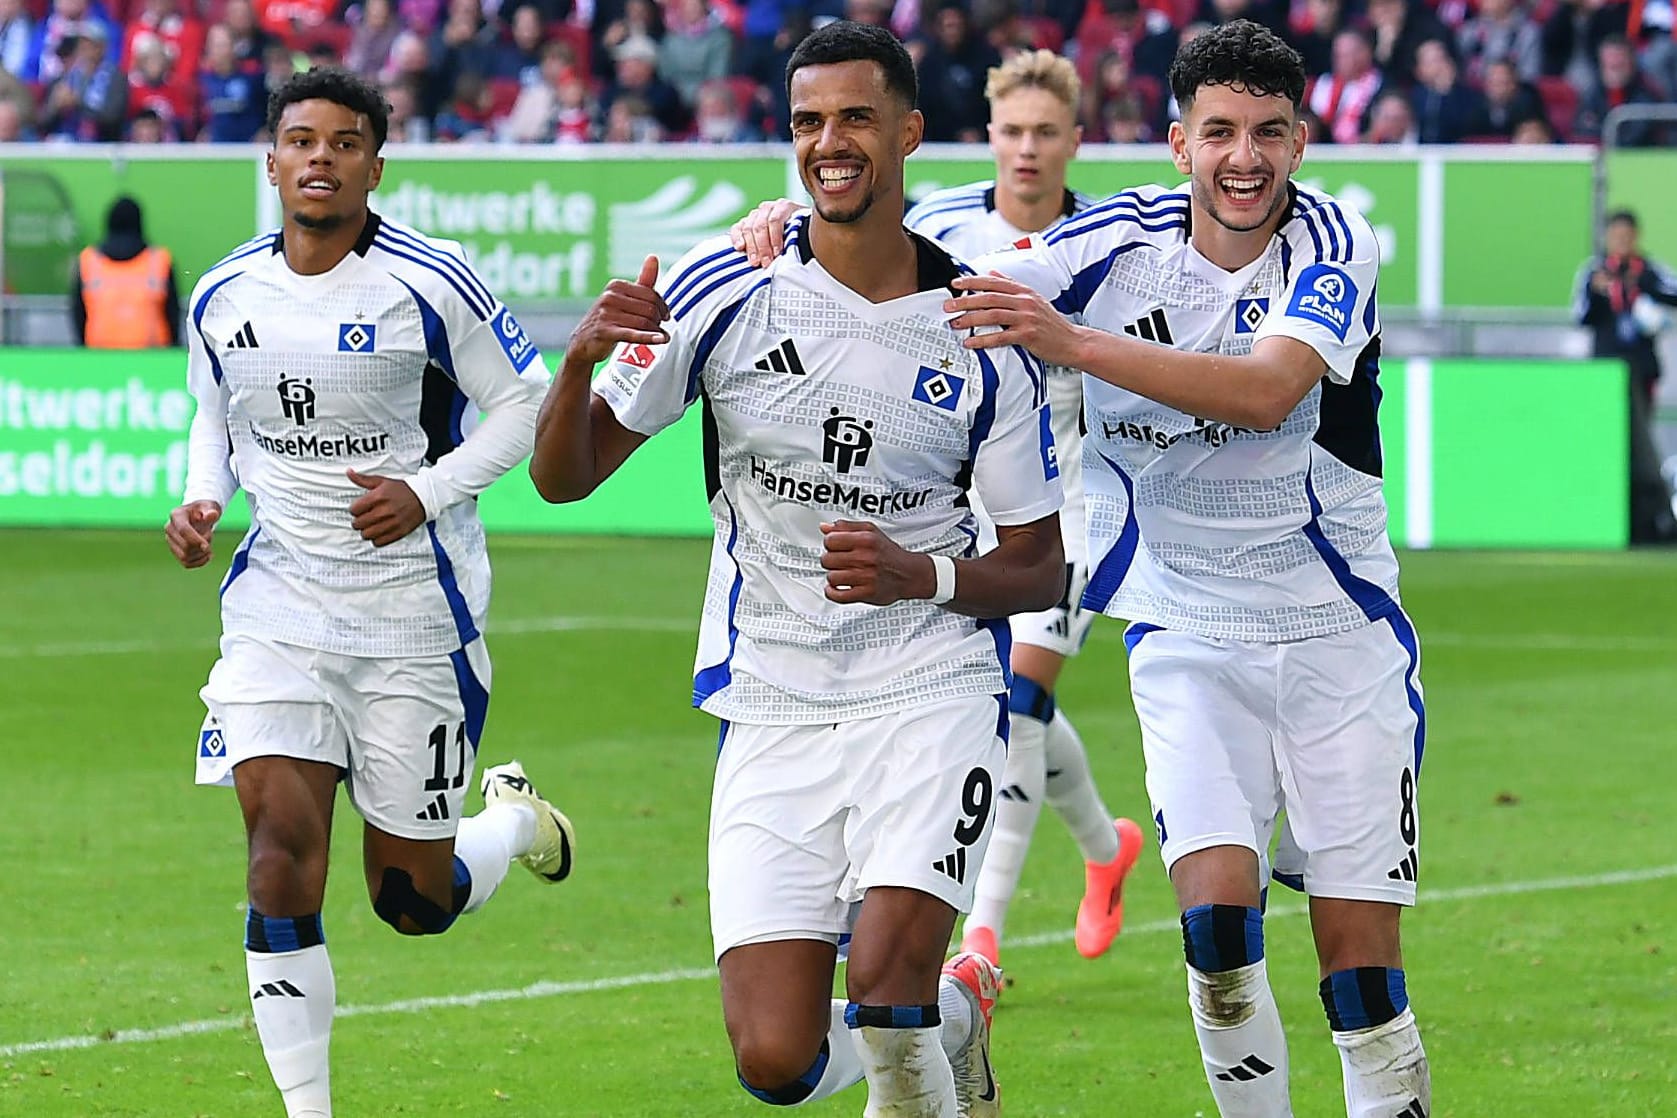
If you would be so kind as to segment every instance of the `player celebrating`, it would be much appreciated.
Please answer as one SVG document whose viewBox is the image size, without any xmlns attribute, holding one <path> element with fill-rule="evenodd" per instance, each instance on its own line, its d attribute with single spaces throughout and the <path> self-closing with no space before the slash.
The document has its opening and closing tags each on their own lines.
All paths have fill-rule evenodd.
<svg viewBox="0 0 1677 1118">
<path fill-rule="evenodd" d="M 786 67 L 795 155 L 815 210 L 791 231 L 786 252 L 761 272 L 722 238 L 699 245 L 656 290 L 657 261 L 649 258 L 637 283 L 613 282 L 578 328 L 540 418 L 531 475 L 549 501 L 585 498 L 642 443 L 702 399 L 707 423 L 707 481 L 717 530 L 694 681 L 694 703 L 724 720 L 709 826 L 711 916 L 725 1018 L 742 1084 L 762 1101 L 785 1105 L 827 1096 L 866 1077 L 869 1115 L 942 1118 L 1000 1112 L 988 1054 L 988 1015 L 999 973 L 977 954 L 939 964 L 987 843 L 1005 736 L 1006 627 L 995 619 L 1053 603 L 1064 567 L 1056 512 L 1061 500 L 1040 368 L 1023 352 L 963 350 L 940 309 L 962 265 L 903 226 L 903 161 L 923 135 L 911 58 L 888 30 L 836 21 L 804 39 Z M 966 490 L 983 486 L 1000 543 L 980 558 Z M 829 1002 L 839 939 L 851 931 L 845 1002 Z M 624 346 L 590 393 L 589 375 L 619 342 Z"/>
<path fill-rule="evenodd" d="M 1014 617 L 1009 749 L 998 798 L 995 832 L 978 878 L 972 913 L 966 922 L 962 947 L 997 962 L 1007 909 L 1016 890 L 1032 834 L 1045 797 L 1069 827 L 1085 858 L 1085 892 L 1076 921 L 1076 946 L 1090 959 L 1103 955 L 1122 926 L 1122 885 L 1142 846 L 1141 830 L 1130 819 L 1113 820 L 1095 787 L 1082 740 L 1055 701 L 1054 689 L 1066 658 L 1076 653 L 1086 639 L 1093 614 L 1079 608 L 1087 570 L 1081 484 L 1081 377 L 1076 371 L 1050 368 L 1048 382 L 1053 431 L 1066 499 L 1061 521 L 1068 576 L 1066 595 L 1050 610 Z M 1047 50 L 1021 53 L 989 72 L 986 94 L 991 106 L 990 140 L 997 167 L 997 179 L 934 192 L 911 209 L 904 220 L 910 229 L 935 238 L 965 258 L 976 258 L 1048 229 L 1089 206 L 1091 200 L 1066 188 L 1066 170 L 1079 145 L 1082 131 L 1075 121 L 1081 84 L 1071 63 Z M 780 200 L 763 204 L 736 227 L 734 241 L 756 263 L 767 264 L 783 249 L 785 221 L 802 207 Z"/>
<path fill-rule="evenodd" d="M 1305 79 L 1299 55 L 1266 29 L 1234 20 L 1183 47 L 1170 74 L 1184 117 L 1169 132 L 1175 165 L 1191 181 L 1182 188 L 1127 190 L 991 264 L 1008 274 L 960 279 L 954 328 L 1001 327 L 966 346 L 1025 344 L 1046 361 L 1087 370 L 1089 542 L 1097 560 L 1085 604 L 1133 622 L 1125 635 L 1160 844 L 1181 906 L 1192 1012 L 1211 1089 L 1222 1115 L 1261 1118 L 1290 1114 L 1285 1042 L 1263 963 L 1262 867 L 1279 812 L 1287 812 L 1275 875 L 1308 893 L 1325 1009 L 1341 1056 L 1347 1112 L 1356 1118 L 1423 1118 L 1431 1110 L 1429 1069 L 1405 989 L 1398 914 L 1415 900 L 1419 832 L 1415 789 L 1425 732 L 1416 633 L 1397 602 L 1397 565 L 1387 537 L 1376 414 L 1379 325 L 1375 302 L 1378 246 L 1366 220 L 1339 201 L 1291 184 L 1307 144 L 1298 116 Z"/>
<path fill-rule="evenodd" d="M 190 570 L 209 562 L 214 524 L 238 486 L 249 495 L 253 521 L 222 582 L 222 653 L 201 693 L 211 713 L 200 743 L 200 780 L 219 782 L 230 768 L 248 834 L 247 972 L 257 1033 L 290 1118 L 330 1116 L 328 1050 L 335 994 L 320 918 L 336 784 L 342 779 L 364 823 L 363 861 L 374 912 L 404 934 L 439 934 L 492 895 L 514 858 L 548 881 L 562 880 L 572 867 L 570 823 L 536 794 L 516 762 L 484 773 L 485 811 L 460 818 L 487 707 L 490 678 L 482 631 L 490 585 L 485 540 L 472 499 L 527 454 L 546 376 L 539 355 L 505 307 L 485 289 L 452 242 L 434 241 L 368 211 L 368 196 L 382 175 L 388 109 L 374 87 L 340 69 L 317 69 L 292 78 L 270 98 L 268 174 L 284 208 L 283 228 L 241 246 L 203 276 L 191 298 L 188 381 L 199 408 L 192 425 L 185 503 L 170 516 L 166 536 L 176 558 Z M 465 435 L 475 408 L 487 415 Z"/>
</svg>

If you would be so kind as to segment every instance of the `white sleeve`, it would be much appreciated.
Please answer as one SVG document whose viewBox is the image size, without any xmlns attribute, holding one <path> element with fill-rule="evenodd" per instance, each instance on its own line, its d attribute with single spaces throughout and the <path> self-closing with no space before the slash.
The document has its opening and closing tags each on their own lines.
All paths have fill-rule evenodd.
<svg viewBox="0 0 1677 1118">
<path fill-rule="evenodd" d="M 1009 347 L 979 352 L 987 396 L 994 404 L 974 462 L 973 482 L 993 523 L 1004 526 L 1031 523 L 1059 510 L 1064 501 L 1043 372 L 1039 362 L 1019 348 Z"/>
<path fill-rule="evenodd" d="M 434 336 L 435 323 L 427 332 L 432 357 L 483 417 L 455 449 L 407 480 L 424 507 L 428 519 L 435 519 L 442 511 L 476 496 L 525 459 L 532 451 L 536 419 L 549 377 L 541 355 L 509 310 L 496 299 L 488 318 L 482 318 L 463 297 L 447 299 L 434 311 L 441 319 L 441 337 Z M 478 289 L 485 290 L 472 274 Z"/>
<path fill-rule="evenodd" d="M 1351 381 L 1357 359 L 1380 329 L 1374 300 L 1379 263 L 1379 246 L 1371 227 L 1361 215 L 1333 201 L 1299 215 L 1286 237 L 1291 256 L 1288 283 L 1278 303 L 1270 304 L 1253 342 L 1269 336 L 1290 337 L 1311 346 L 1326 363 L 1330 379 L 1342 385 Z"/>
<path fill-rule="evenodd" d="M 663 275 L 656 286 L 670 306 L 672 318 L 664 324 L 670 340 L 662 345 L 622 344 L 594 381 L 592 391 L 609 405 L 618 421 L 629 430 L 651 437 L 677 421 L 700 395 L 704 363 L 718 333 L 727 326 L 722 317 L 737 309 L 741 290 L 767 281 L 768 272 L 755 270 L 723 238 L 704 241 Z"/>
<path fill-rule="evenodd" d="M 1076 284 L 1069 252 L 1079 245 L 1062 241 L 1050 246 L 1040 234 L 1033 234 L 1006 249 L 984 255 L 969 264 L 980 276 L 994 271 L 1020 282 L 1047 299 L 1065 315 L 1082 315 L 1094 288 L 1083 290 Z"/>
<path fill-rule="evenodd" d="M 196 410 L 189 429 L 187 471 L 182 503 L 204 500 L 213 501 L 224 508 L 239 487 L 231 463 L 231 449 L 227 426 L 229 394 L 215 359 L 197 323 L 191 323 L 188 332 L 187 386 L 196 403 Z"/>
</svg>

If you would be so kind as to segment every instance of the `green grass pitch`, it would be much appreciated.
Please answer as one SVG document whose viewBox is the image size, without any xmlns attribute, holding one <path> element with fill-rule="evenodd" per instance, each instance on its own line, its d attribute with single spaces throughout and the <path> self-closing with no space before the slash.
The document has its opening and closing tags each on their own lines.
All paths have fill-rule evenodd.
<svg viewBox="0 0 1677 1118">
<path fill-rule="evenodd" d="M 493 903 L 440 939 L 399 939 L 370 913 L 357 868 L 358 822 L 340 800 L 337 862 L 324 915 L 342 1009 L 333 1040 L 338 1115 L 701 1116 L 767 1114 L 736 1087 L 721 1022 L 707 930 L 703 843 L 715 723 L 687 707 L 693 639 L 707 550 L 701 541 L 498 538 L 491 630 L 495 696 L 481 761 L 518 757 L 579 826 L 578 869 L 569 884 L 546 888 L 516 868 Z M 1437 1118 L 1677 1115 L 1677 555 L 1405 555 L 1404 599 L 1422 635 L 1430 737 L 1422 783 L 1424 829 L 1421 904 L 1405 922 L 1410 989 L 1433 1063 Z M 241 951 L 242 835 L 232 793 L 190 785 L 200 685 L 216 650 L 215 573 L 177 570 L 157 534 L 0 531 L 6 570 L 0 624 L 0 729 L 5 768 L 0 859 L 0 1116 L 268 1116 L 282 1113 L 249 1024 Z M 1012 982 L 997 1014 L 995 1057 L 1008 1114 L 1178 1118 L 1213 1113 L 1186 1012 L 1180 942 L 1164 876 L 1150 844 L 1128 893 L 1128 929 L 1106 958 L 1088 963 L 1069 944 L 1081 869 L 1064 830 L 1045 812 L 1002 954 Z M 1146 819 L 1139 749 L 1116 624 L 1102 624 L 1060 688 L 1113 810 Z M 1291 895 L 1275 892 L 1269 934 L 1271 975 L 1291 1039 L 1295 1110 L 1303 1118 L 1342 1114 L 1338 1066 L 1318 1001 L 1307 928 Z M 859 1090 L 810 1109 L 816 1116 L 860 1113 Z"/>
</svg>

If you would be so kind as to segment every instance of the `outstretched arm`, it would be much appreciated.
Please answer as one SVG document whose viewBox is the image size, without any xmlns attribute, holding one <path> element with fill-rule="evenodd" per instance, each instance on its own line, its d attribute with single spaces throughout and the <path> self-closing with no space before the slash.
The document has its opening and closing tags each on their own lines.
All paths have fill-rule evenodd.
<svg viewBox="0 0 1677 1118">
<path fill-rule="evenodd" d="M 608 404 L 590 391 L 595 365 L 609 357 L 617 344 L 660 345 L 670 340 L 662 325 L 671 313 L 654 285 L 658 275 L 658 258 L 648 256 L 636 281 L 613 280 L 588 312 L 571 337 L 558 376 L 553 380 L 539 414 L 529 472 L 537 490 L 550 504 L 577 501 L 589 495 L 624 462 L 648 436 L 624 427 Z"/>
</svg>

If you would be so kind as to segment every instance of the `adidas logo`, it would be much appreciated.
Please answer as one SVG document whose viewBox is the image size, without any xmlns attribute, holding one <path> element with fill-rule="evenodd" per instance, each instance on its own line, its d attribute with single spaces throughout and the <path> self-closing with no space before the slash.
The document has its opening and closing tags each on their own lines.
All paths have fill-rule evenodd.
<svg viewBox="0 0 1677 1118">
<path fill-rule="evenodd" d="M 1427 1112 L 1422 1106 L 1418 1099 L 1411 1099 L 1408 1105 L 1398 1114 L 1398 1118 L 1428 1118 Z"/>
<path fill-rule="evenodd" d="M 1003 799 L 1015 802 L 1030 802 L 1029 797 L 1022 787 L 1017 783 L 1003 788 L 998 795 Z"/>
<path fill-rule="evenodd" d="M 967 870 L 967 851 L 965 847 L 960 847 L 939 861 L 932 863 L 932 868 L 944 874 L 959 884 L 964 884 L 965 875 Z"/>
<path fill-rule="evenodd" d="M 807 375 L 792 341 L 789 337 L 777 347 L 756 361 L 754 367 L 760 371 L 786 375 Z"/>
<path fill-rule="evenodd" d="M 286 997 L 303 998 L 307 995 L 287 980 L 282 980 L 277 982 L 265 983 L 252 992 L 250 996 L 252 1001 L 265 997 Z"/>
<path fill-rule="evenodd" d="M 436 821 L 449 819 L 450 815 L 446 796 L 440 792 L 436 797 L 426 808 L 415 815 L 415 820 L 426 821 Z"/>
<path fill-rule="evenodd" d="M 244 325 L 233 337 L 228 344 L 228 349 L 245 348 L 258 348 L 258 343 L 255 336 L 252 323 L 247 321 Z"/>
<path fill-rule="evenodd" d="M 1171 345 L 1173 341 L 1163 309 L 1158 307 L 1148 316 L 1124 327 L 1125 333 L 1143 340 L 1164 345 Z"/>
<path fill-rule="evenodd" d="M 1388 873 L 1388 879 L 1414 882 L 1418 880 L 1418 856 L 1416 850 L 1411 848 L 1403 861 L 1395 868 Z"/>
<path fill-rule="evenodd" d="M 1250 1054 L 1238 1064 L 1216 1074 L 1215 1078 L 1221 1081 L 1249 1082 L 1275 1071 L 1273 1067 L 1254 1054 Z"/>
</svg>

